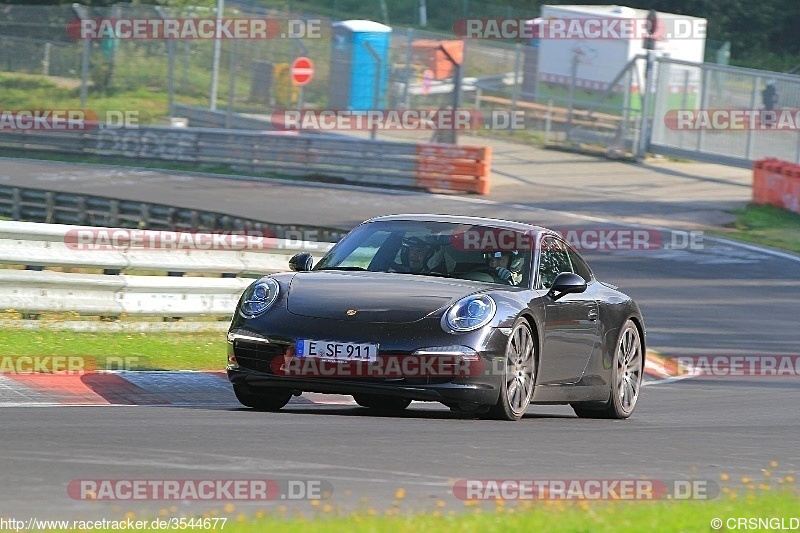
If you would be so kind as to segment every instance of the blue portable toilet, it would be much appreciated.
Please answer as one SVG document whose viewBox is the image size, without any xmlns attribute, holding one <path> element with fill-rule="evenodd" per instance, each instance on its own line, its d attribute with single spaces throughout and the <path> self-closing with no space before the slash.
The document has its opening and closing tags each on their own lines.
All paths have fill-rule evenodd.
<svg viewBox="0 0 800 533">
<path fill-rule="evenodd" d="M 333 109 L 364 110 L 384 108 L 388 75 L 390 65 L 389 59 L 391 27 L 373 21 L 363 20 L 351 20 L 332 24 L 332 49 L 330 67 L 328 108 Z M 372 51 L 377 56 L 378 60 L 374 57 Z"/>
</svg>

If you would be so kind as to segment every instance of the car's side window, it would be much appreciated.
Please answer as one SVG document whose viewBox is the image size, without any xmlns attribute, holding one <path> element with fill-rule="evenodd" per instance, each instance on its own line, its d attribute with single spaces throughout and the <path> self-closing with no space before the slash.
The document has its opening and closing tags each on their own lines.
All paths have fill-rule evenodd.
<svg viewBox="0 0 800 533">
<path fill-rule="evenodd" d="M 588 265 L 578 253 L 577 251 L 568 244 L 567 249 L 574 273 L 580 275 L 585 281 L 590 282 L 593 276 L 591 269 Z"/>
<path fill-rule="evenodd" d="M 564 246 L 561 242 L 554 238 L 546 235 L 541 242 L 539 266 L 539 273 L 540 285 L 547 290 L 551 287 L 557 275 L 562 272 L 573 272 L 570 259 Z"/>
</svg>

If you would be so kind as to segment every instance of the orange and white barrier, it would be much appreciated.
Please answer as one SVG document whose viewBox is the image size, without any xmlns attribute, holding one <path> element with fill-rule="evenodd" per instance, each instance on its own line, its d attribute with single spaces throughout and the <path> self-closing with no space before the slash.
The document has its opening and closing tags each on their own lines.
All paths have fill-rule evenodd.
<svg viewBox="0 0 800 533">
<path fill-rule="evenodd" d="M 491 147 L 463 146 L 443 144 L 418 144 L 418 153 L 416 187 L 428 189 L 442 189 L 458 191 L 472 192 L 484 195 L 489 194 L 490 189 Z"/>
<path fill-rule="evenodd" d="M 753 169 L 753 202 L 757 204 L 768 204 L 800 214 L 800 165 L 778 160 L 772 158 L 755 161 Z"/>
</svg>

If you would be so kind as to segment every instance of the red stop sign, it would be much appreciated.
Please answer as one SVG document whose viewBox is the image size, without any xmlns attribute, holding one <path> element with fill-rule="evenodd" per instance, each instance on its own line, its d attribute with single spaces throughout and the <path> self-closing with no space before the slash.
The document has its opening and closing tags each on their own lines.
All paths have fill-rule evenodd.
<svg viewBox="0 0 800 533">
<path fill-rule="evenodd" d="M 291 76 L 292 80 L 295 84 L 300 86 L 308 84 L 311 80 L 313 76 L 314 69 L 312 61 L 306 57 L 300 57 L 294 61 L 291 67 Z"/>
</svg>

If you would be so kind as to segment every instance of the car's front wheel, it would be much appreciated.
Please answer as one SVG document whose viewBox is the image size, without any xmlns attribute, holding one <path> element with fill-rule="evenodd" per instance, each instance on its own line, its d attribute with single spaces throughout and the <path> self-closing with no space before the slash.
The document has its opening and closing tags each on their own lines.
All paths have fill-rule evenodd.
<svg viewBox="0 0 800 533">
<path fill-rule="evenodd" d="M 635 324 L 632 320 L 628 320 L 621 330 L 617 342 L 613 359 L 610 399 L 604 404 L 587 404 L 581 403 L 571 404 L 577 416 L 584 418 L 624 419 L 629 417 L 633 412 L 637 403 L 641 388 L 643 373 L 644 356 L 639 331 Z"/>
<path fill-rule="evenodd" d="M 397 398 L 371 394 L 354 394 L 353 396 L 355 400 L 360 406 L 379 411 L 393 412 L 405 410 L 410 404 L 412 400 L 401 398 Z"/>
<path fill-rule="evenodd" d="M 525 413 L 531 401 L 536 375 L 536 349 L 535 340 L 528 322 L 520 316 L 515 323 L 506 345 L 503 380 L 498 401 L 489 411 L 489 416 L 496 419 L 515 421 L 520 419 Z"/>
<path fill-rule="evenodd" d="M 234 385 L 234 392 L 238 400 L 243 405 L 261 411 L 277 411 L 287 404 L 293 393 L 282 389 L 261 389 L 254 391 L 249 387 L 238 385 Z"/>
</svg>

